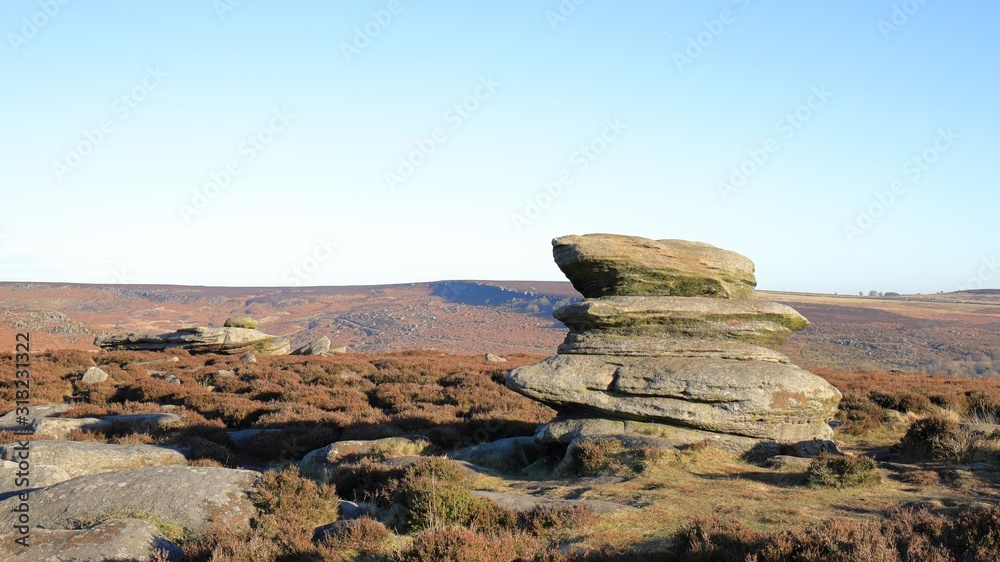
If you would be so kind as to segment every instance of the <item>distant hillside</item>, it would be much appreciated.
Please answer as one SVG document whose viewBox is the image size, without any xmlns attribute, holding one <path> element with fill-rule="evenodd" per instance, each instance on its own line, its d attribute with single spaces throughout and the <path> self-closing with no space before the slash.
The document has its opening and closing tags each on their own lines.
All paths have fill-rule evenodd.
<svg viewBox="0 0 1000 562">
<path fill-rule="evenodd" d="M 253 288 L 22 283 L 0 283 L 0 341 L 12 341 L 15 331 L 31 330 L 37 349 L 67 348 L 97 350 L 92 344 L 95 333 L 151 329 L 165 332 L 192 325 L 221 325 L 228 316 L 248 314 L 256 318 L 264 332 L 289 337 L 296 346 L 326 335 L 337 345 L 346 345 L 358 351 L 377 352 L 422 348 L 457 353 L 552 353 L 565 336 L 565 328 L 551 317 L 552 309 L 582 297 L 566 282 L 460 280 L 395 285 L 291 288 Z M 997 376 L 1000 366 L 1000 290 L 980 290 L 938 294 L 867 297 L 760 291 L 759 298 L 788 303 L 809 318 L 813 325 L 789 339 L 782 350 L 803 366 L 822 367 L 919 370 L 966 375 Z"/>
</svg>

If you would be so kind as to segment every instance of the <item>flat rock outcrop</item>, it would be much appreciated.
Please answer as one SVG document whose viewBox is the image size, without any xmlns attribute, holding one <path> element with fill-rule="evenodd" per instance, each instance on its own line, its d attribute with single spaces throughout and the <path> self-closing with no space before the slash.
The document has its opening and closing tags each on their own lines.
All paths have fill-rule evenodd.
<svg viewBox="0 0 1000 562">
<path fill-rule="evenodd" d="M 680 240 L 652 240 L 639 237 L 609 234 L 567 235 L 553 240 L 553 252 L 556 263 L 578 291 L 588 298 L 618 295 L 663 296 L 704 296 L 720 298 L 753 298 L 756 282 L 753 263 L 747 258 L 737 253 L 702 243 Z"/>
<path fill-rule="evenodd" d="M 177 561 L 182 559 L 183 553 L 180 547 L 166 539 L 153 523 L 137 519 L 113 519 L 85 529 L 67 530 L 33 529 L 30 535 L 30 545 L 26 548 L 14 542 L 15 536 L 0 538 L 0 559 L 16 562 L 55 561 L 68 561 L 125 560 L 132 562 L 150 562 L 162 560 Z"/>
<path fill-rule="evenodd" d="M 0 430 L 4 430 L 15 431 L 28 429 L 33 431 L 47 419 L 58 416 L 72 408 L 69 404 L 40 404 L 38 405 L 29 406 L 27 416 L 23 416 L 24 420 L 25 424 L 19 423 L 18 419 L 22 416 L 18 416 L 16 409 L 10 411 L 0 417 Z"/>
<path fill-rule="evenodd" d="M 27 485 L 19 486 L 19 479 L 23 482 L 24 474 L 20 469 L 18 462 L 3 460 L 0 463 L 0 498 L 6 497 L 6 495 L 19 492 L 26 488 L 31 489 L 45 487 L 70 479 L 70 475 L 61 467 L 43 464 L 31 463 L 29 467 Z"/>
<path fill-rule="evenodd" d="M 134 350 L 161 350 L 171 348 L 182 348 L 191 353 L 214 353 L 234 355 L 253 353 L 264 355 L 282 355 L 290 353 L 290 343 L 287 338 L 269 335 L 255 329 L 236 327 L 194 327 L 182 329 L 171 333 L 160 334 L 153 332 L 134 332 L 123 335 L 102 335 L 95 338 L 94 344 L 104 349 L 113 350 L 119 349 Z"/>
<path fill-rule="evenodd" d="M 118 517 L 125 513 L 133 517 L 176 526 L 193 535 L 199 535 L 211 521 L 237 528 L 246 528 L 256 511 L 247 495 L 260 474 L 252 471 L 210 467 L 163 466 L 129 469 L 82 476 L 31 492 L 31 525 L 51 530 L 72 530 L 82 521 L 97 522 Z M 10 534 L 16 513 L 11 511 L 21 500 L 14 496 L 0 502 L 0 534 Z"/>
<path fill-rule="evenodd" d="M 588 435 L 642 434 L 680 445 L 707 440 L 728 451 L 758 455 L 776 454 L 783 449 L 805 454 L 835 448 L 829 423 L 842 395 L 826 381 L 796 366 L 775 349 L 809 322 L 791 307 L 754 299 L 754 263 L 739 254 L 704 244 L 675 240 L 651 240 L 627 236 L 595 234 L 553 239 L 553 258 L 587 300 L 562 307 L 552 313 L 570 329 L 556 356 L 512 370 L 507 377 L 508 388 L 556 408 L 562 415 L 536 433 L 536 442 L 569 444 Z"/>
<path fill-rule="evenodd" d="M 49 440 L 34 440 L 29 442 L 28 447 L 31 463 L 61 468 L 72 478 L 79 476 L 146 466 L 186 465 L 186 458 L 179 451 L 164 447 L 143 444 L 127 445 L 92 442 Z M 0 459 L 14 461 L 20 457 L 17 444 L 0 445 Z"/>
</svg>

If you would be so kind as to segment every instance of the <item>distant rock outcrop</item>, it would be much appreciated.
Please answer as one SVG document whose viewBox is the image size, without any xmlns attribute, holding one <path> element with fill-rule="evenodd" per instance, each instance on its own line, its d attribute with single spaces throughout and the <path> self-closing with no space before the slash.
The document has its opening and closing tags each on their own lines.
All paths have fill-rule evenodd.
<svg viewBox="0 0 1000 562">
<path fill-rule="evenodd" d="M 538 442 L 567 444 L 586 435 L 644 434 L 661 437 L 678 444 L 709 440 L 730 451 L 758 455 L 777 454 L 783 446 L 803 455 L 835 447 L 829 425 L 842 395 L 826 381 L 794 365 L 775 349 L 809 322 L 789 306 L 754 300 L 754 264 L 744 256 L 701 243 L 676 240 L 656 240 L 605 234 L 560 237 L 553 241 L 555 261 L 587 300 L 562 307 L 552 314 L 571 330 L 556 356 L 509 372 L 507 387 L 559 409 L 562 415 L 537 431 Z"/>
<path fill-rule="evenodd" d="M 330 350 L 331 346 L 331 342 L 329 338 L 324 336 L 308 344 L 298 348 L 291 352 L 292 355 L 302 355 L 311 356 L 322 355 Z"/>
<path fill-rule="evenodd" d="M 225 322 L 223 327 L 231 327 L 253 329 L 257 329 L 258 325 L 255 319 L 248 316 L 229 317 Z"/>
<path fill-rule="evenodd" d="M 160 334 L 152 332 L 135 332 L 124 335 L 101 335 L 95 339 L 94 344 L 104 349 L 113 350 L 161 350 L 171 348 L 182 348 L 191 353 L 214 353 L 234 355 L 253 353 L 264 355 L 282 355 L 290 353 L 290 341 L 286 338 L 269 335 L 254 329 L 235 327 L 212 328 L 208 327 L 195 327 L 182 329 L 172 333 Z"/>
</svg>

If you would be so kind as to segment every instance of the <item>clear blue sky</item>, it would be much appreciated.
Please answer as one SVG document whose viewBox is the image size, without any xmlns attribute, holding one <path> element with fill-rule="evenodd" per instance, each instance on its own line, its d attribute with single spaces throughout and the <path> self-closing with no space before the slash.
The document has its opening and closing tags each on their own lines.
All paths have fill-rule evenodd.
<svg viewBox="0 0 1000 562">
<path fill-rule="evenodd" d="M 999 3 L 969 1 L 711 2 L 509 1 L 480 2 L 195 0 L 153 2 L 38 0 L 0 3 L 0 119 L 4 133 L 0 139 L 0 280 L 13 281 L 132 282 L 222 285 L 365 284 L 452 279 L 562 279 L 551 259 L 550 238 L 569 233 L 605 232 L 699 240 L 744 253 L 756 262 L 761 289 L 832 292 L 882 291 L 927 292 L 971 286 L 1000 287 L 997 164 L 1000 135 Z"/>
</svg>

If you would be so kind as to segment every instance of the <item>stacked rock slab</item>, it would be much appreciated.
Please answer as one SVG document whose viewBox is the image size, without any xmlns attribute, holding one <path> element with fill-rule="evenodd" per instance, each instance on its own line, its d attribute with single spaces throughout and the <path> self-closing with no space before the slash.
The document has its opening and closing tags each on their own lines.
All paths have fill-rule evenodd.
<svg viewBox="0 0 1000 562">
<path fill-rule="evenodd" d="M 262 355 L 282 355 L 290 353 L 290 341 L 286 338 L 269 335 L 255 329 L 236 327 L 193 327 L 178 330 L 172 333 L 134 332 L 123 335 L 102 335 L 95 338 L 94 344 L 106 350 L 162 350 L 172 348 L 181 348 L 193 353 L 214 353 L 236 355 L 251 353 L 258 353 Z"/>
<path fill-rule="evenodd" d="M 754 263 L 739 254 L 702 243 L 674 240 L 658 240 L 607 234 L 559 237 L 553 241 L 555 262 L 586 300 L 557 309 L 553 315 L 570 329 L 556 356 L 508 373 L 507 387 L 557 408 L 561 416 L 538 430 L 535 439 L 542 443 L 569 442 L 581 435 L 636 433 L 665 437 L 683 444 L 707 439 L 733 452 L 763 455 L 778 453 L 784 445 L 806 454 L 832 446 L 829 425 L 842 395 L 827 382 L 793 364 L 776 349 L 793 333 L 807 326 L 809 322 L 789 306 L 755 299 Z"/>
</svg>

